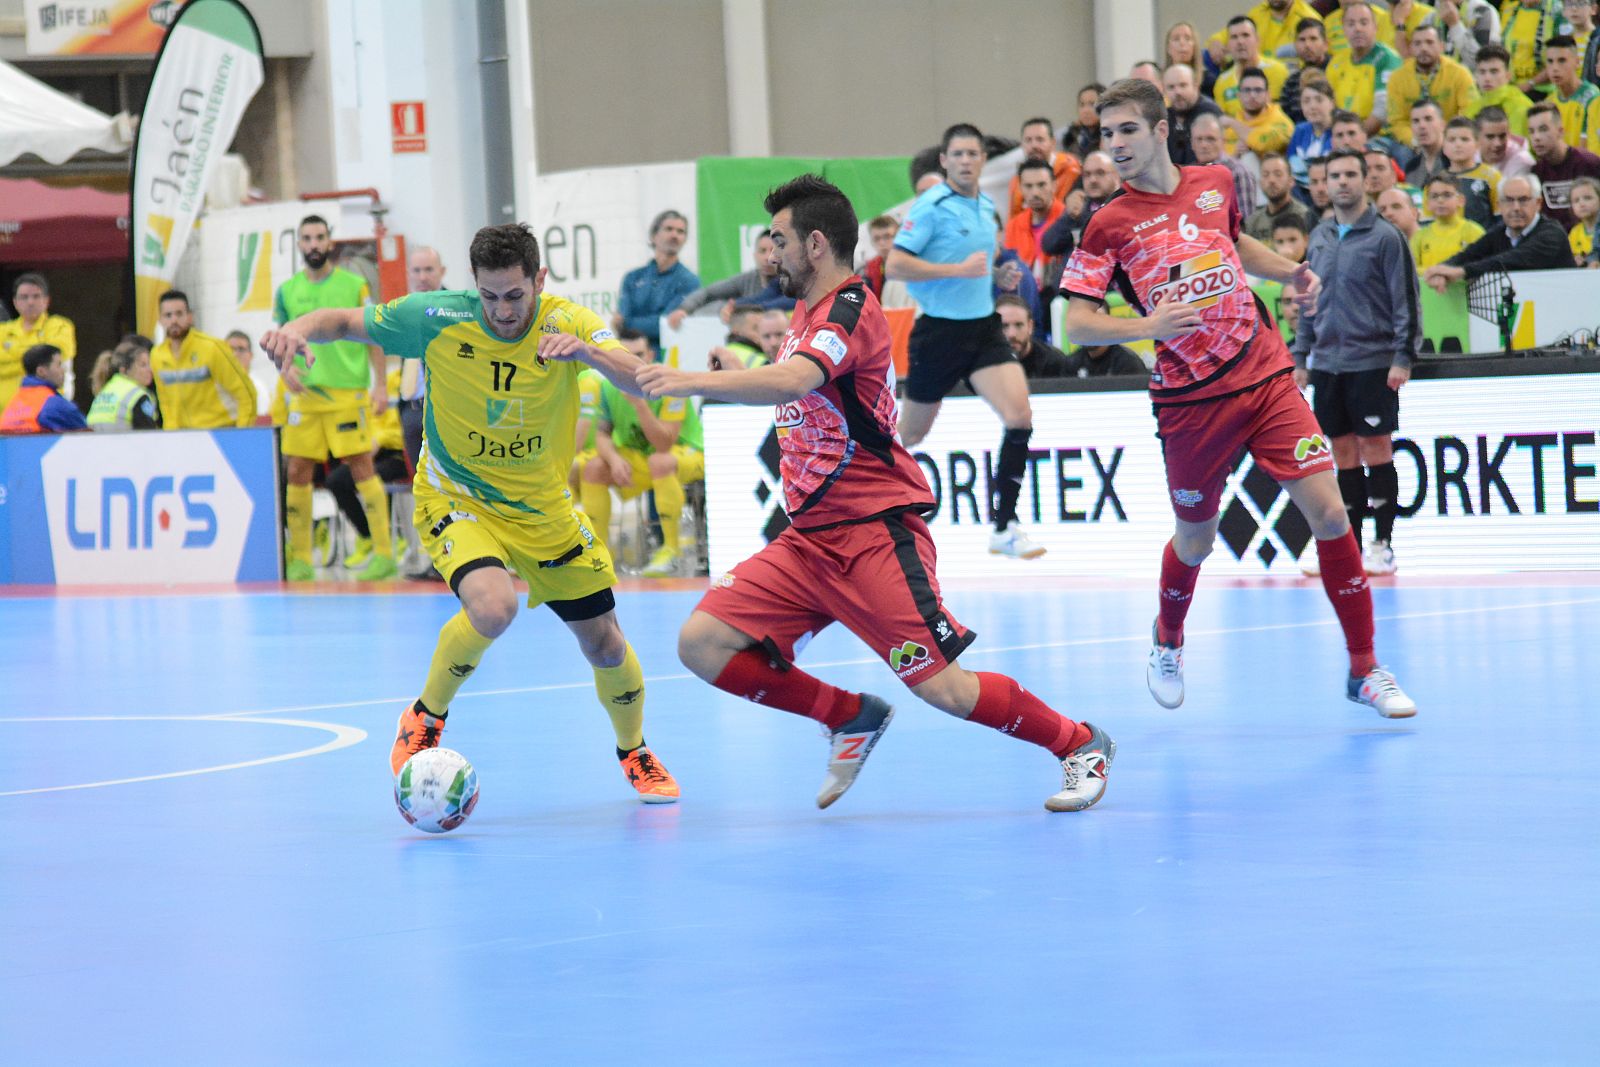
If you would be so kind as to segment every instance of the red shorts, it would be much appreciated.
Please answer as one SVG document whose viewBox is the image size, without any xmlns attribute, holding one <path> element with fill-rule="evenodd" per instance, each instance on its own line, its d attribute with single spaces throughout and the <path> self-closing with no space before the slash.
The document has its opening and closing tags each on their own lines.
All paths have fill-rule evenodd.
<svg viewBox="0 0 1600 1067">
<path fill-rule="evenodd" d="M 834 621 L 841 622 L 881 657 L 907 686 L 915 685 L 938 674 L 977 638 L 942 607 L 935 570 L 936 550 L 924 520 L 914 514 L 904 513 L 804 534 L 791 527 L 759 552 L 716 580 L 696 608 L 772 647 L 790 661 L 809 639 Z"/>
<path fill-rule="evenodd" d="M 1156 406 L 1157 434 L 1162 443 L 1168 483 L 1174 513 L 1181 520 L 1198 524 L 1216 516 L 1228 475 L 1246 449 L 1254 456 L 1256 466 L 1278 482 L 1294 481 L 1334 467 L 1330 446 L 1311 410 L 1287 372 L 1235 396 L 1183 406 Z"/>
</svg>

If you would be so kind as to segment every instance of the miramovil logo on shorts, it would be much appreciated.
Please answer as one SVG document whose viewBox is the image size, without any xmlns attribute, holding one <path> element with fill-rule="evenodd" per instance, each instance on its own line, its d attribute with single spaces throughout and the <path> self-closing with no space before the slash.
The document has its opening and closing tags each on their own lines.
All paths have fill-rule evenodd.
<svg viewBox="0 0 1600 1067">
<path fill-rule="evenodd" d="M 1313 459 L 1319 456 L 1325 456 L 1332 451 L 1328 447 L 1328 439 L 1321 434 L 1313 434 L 1308 437 L 1299 438 L 1298 442 L 1294 442 L 1294 460 L 1301 462 L 1301 466 L 1306 466 L 1307 459 Z"/>
<path fill-rule="evenodd" d="M 926 647 L 913 641 L 906 641 L 901 646 L 891 649 L 889 653 L 889 664 L 896 673 L 913 673 L 922 668 L 916 664 L 925 664 L 930 661 L 930 653 Z"/>
<path fill-rule="evenodd" d="M 1188 303 L 1197 308 L 1210 307 L 1238 286 L 1239 274 L 1232 265 L 1224 261 L 1222 252 L 1218 250 L 1201 254 L 1169 269 L 1168 280 L 1152 288 L 1150 292 L 1150 304 L 1152 308 L 1172 300 Z"/>
</svg>

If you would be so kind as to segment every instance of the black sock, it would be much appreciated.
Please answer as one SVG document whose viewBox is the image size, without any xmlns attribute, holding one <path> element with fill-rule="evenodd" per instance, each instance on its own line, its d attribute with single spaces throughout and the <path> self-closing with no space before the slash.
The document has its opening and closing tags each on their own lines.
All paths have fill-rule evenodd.
<svg viewBox="0 0 1600 1067">
<path fill-rule="evenodd" d="M 1362 543 L 1362 521 L 1366 517 L 1368 494 L 1364 469 L 1359 467 L 1337 470 L 1338 487 L 1359 547 Z"/>
<path fill-rule="evenodd" d="M 1369 467 L 1367 471 L 1367 483 L 1370 509 L 1375 518 L 1376 538 L 1390 544 L 1397 513 L 1398 476 L 1393 461 L 1384 464 Z"/>
<path fill-rule="evenodd" d="M 1002 531 L 1016 518 L 1016 505 L 1026 470 L 1029 452 L 1029 442 L 1033 431 L 1031 427 L 1018 429 L 1007 428 L 1003 434 L 996 472 L 996 498 L 994 516 L 994 524 L 997 532 Z"/>
<path fill-rule="evenodd" d="M 640 744 L 636 749 L 624 750 L 620 749 L 620 747 L 616 748 L 617 757 L 619 761 L 625 760 L 630 753 L 646 746 L 642 737 Z"/>
<path fill-rule="evenodd" d="M 448 711 L 440 712 L 434 712 L 427 707 L 419 697 L 413 703 L 414 708 L 419 714 L 428 715 L 443 720 L 447 717 Z"/>
</svg>

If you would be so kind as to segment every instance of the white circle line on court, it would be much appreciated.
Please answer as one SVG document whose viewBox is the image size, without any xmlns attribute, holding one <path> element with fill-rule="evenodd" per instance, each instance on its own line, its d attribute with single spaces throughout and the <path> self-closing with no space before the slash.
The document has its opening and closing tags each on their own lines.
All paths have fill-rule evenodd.
<svg viewBox="0 0 1600 1067">
<path fill-rule="evenodd" d="M 1498 605 L 1374 616 L 1378 623 L 1600 604 L 1600 596 L 1567 600 Z M 390 705 L 403 706 L 414 697 L 405 695 L 379 698 L 219 713 L 213 715 L 175 718 L 242 719 L 253 717 Z M 962 657 L 1125 643 L 1148 643 L 1151 635 L 1146 631 L 1138 634 L 1087 638 L 1004 646 L 968 648 Z M 1186 627 L 1186 636 L 1192 638 L 1336 626 L 1338 620 L 1330 614 L 1326 619 L 1205 630 Z M 585 680 L 565 683 L 460 692 L 453 701 L 496 696 L 590 689 L 594 682 Z M 883 662 L 879 657 L 860 657 L 851 659 L 801 664 L 807 670 L 866 665 Z M 688 673 L 645 676 L 646 683 L 692 680 L 696 677 Z M 81 721 L 114 721 L 124 718 L 162 718 L 127 716 L 84 716 Z M 1 721 L 68 721 L 62 718 L 44 718 L 27 720 L 10 719 Z"/>
<path fill-rule="evenodd" d="M 278 755 L 214 766 L 86 783 L 6 791 L 0 792 L 0 797 L 39 794 L 87 789 L 209 774 L 317 756 L 361 743 L 367 736 L 367 732 L 358 728 L 339 724 L 289 719 L 244 719 L 229 716 L 210 715 L 206 716 L 147 716 L 3 717 L 0 722 L 22 723 L 33 722 L 179 721 L 188 722 L 246 722 L 289 726 L 322 730 L 334 735 L 333 739 L 314 747 Z"/>
</svg>

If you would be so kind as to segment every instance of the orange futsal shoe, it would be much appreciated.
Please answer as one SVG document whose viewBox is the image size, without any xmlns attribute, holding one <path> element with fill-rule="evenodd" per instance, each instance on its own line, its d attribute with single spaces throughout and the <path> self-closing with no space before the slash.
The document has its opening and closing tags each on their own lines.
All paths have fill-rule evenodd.
<svg viewBox="0 0 1600 1067">
<path fill-rule="evenodd" d="M 405 763 L 419 751 L 438 746 L 445 723 L 445 718 L 419 712 L 413 703 L 404 709 L 399 718 L 396 737 L 391 754 L 391 765 L 393 773 L 398 776 Z"/>
<path fill-rule="evenodd" d="M 621 757 L 620 761 L 622 769 L 630 783 L 638 791 L 641 801 L 648 804 L 665 804 L 678 802 L 680 794 L 679 787 L 672 775 L 663 767 L 648 748 L 642 745 Z"/>
</svg>

